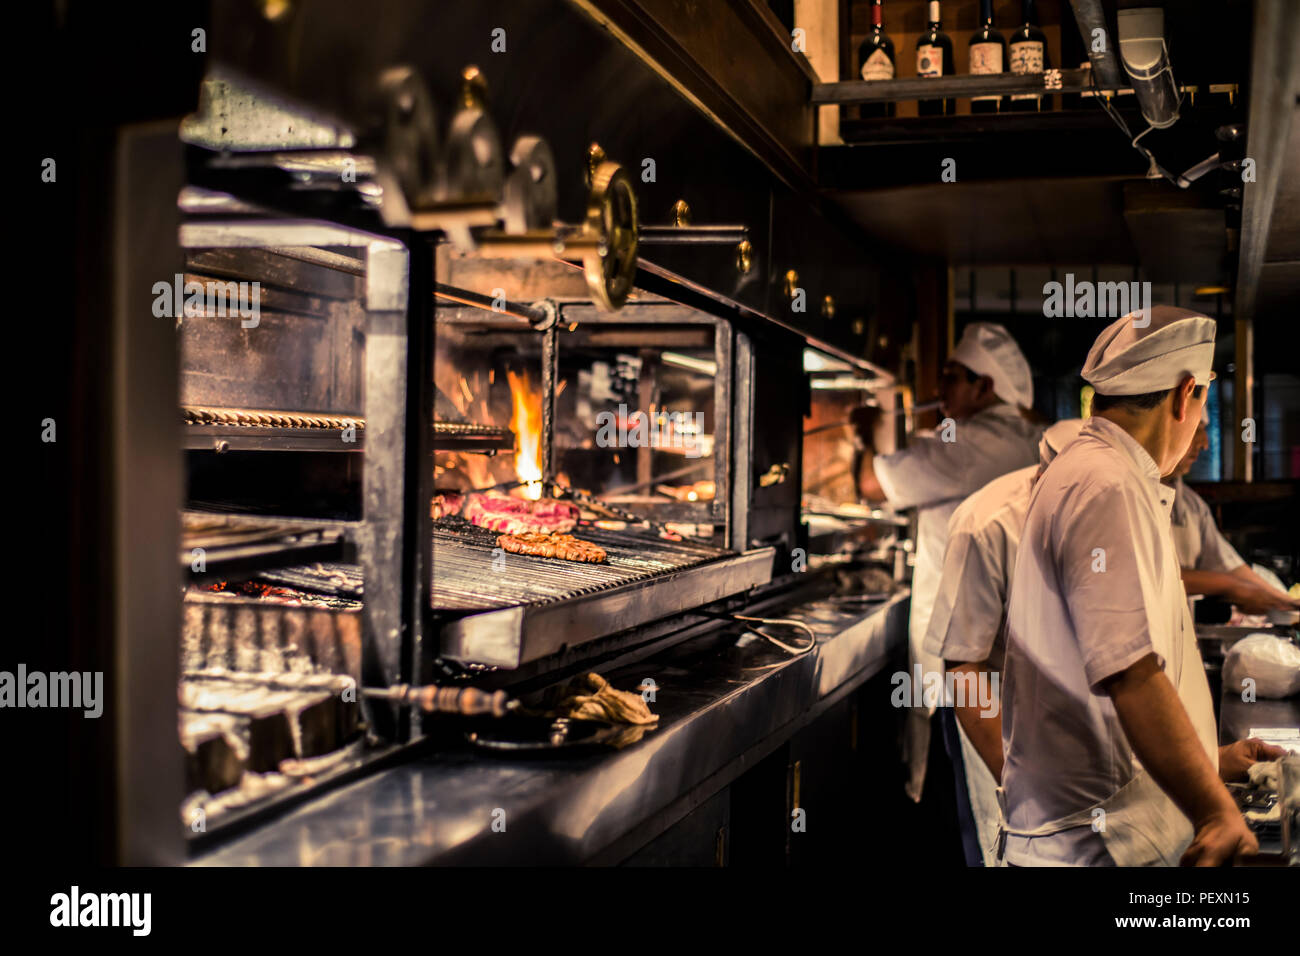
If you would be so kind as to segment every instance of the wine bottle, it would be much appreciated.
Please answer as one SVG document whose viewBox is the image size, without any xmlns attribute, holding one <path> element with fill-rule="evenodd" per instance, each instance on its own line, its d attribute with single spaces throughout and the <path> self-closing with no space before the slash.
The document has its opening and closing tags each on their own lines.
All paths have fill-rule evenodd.
<svg viewBox="0 0 1300 956">
<path fill-rule="evenodd" d="M 1038 28 L 1034 0 L 1023 0 L 1023 25 L 1013 33 L 1008 41 L 1010 72 L 1017 75 L 1040 74 L 1050 67 L 1050 58 L 1045 34 Z M 1009 108 L 1014 111 L 1038 111 L 1051 108 L 1051 97 L 1045 94 L 1021 93 L 1011 95 Z"/>
<path fill-rule="evenodd" d="M 955 75 L 955 63 L 951 41 L 941 28 L 940 3 L 936 0 L 930 0 L 928 31 L 919 38 L 916 45 L 916 76 L 921 77 L 949 77 Z M 946 98 L 941 100 L 923 100 L 918 103 L 918 115 L 953 115 L 956 110 L 956 99 Z"/>
<path fill-rule="evenodd" d="M 1006 45 L 1002 34 L 993 27 L 992 0 L 981 0 L 981 27 L 969 40 L 970 74 L 980 75 L 999 74 L 1005 72 L 1006 56 Z M 999 112 L 1002 108 L 1002 98 L 996 95 L 972 97 L 971 108 L 973 113 Z"/>
<path fill-rule="evenodd" d="M 872 32 L 864 39 L 858 50 L 859 73 L 864 81 L 891 80 L 895 78 L 895 56 L 894 43 L 884 31 L 881 0 L 873 0 L 871 11 Z M 862 117 L 886 117 L 895 115 L 895 104 L 891 102 L 865 103 L 859 112 Z"/>
</svg>

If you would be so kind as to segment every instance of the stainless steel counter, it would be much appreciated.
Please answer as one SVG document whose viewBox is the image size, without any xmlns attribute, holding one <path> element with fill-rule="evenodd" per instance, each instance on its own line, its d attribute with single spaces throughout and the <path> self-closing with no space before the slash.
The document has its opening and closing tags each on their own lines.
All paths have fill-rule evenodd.
<svg viewBox="0 0 1300 956">
<path fill-rule="evenodd" d="M 1219 741 L 1221 746 L 1248 737 L 1250 728 L 1277 727 L 1300 727 L 1300 695 L 1284 699 L 1257 698 L 1253 701 L 1243 701 L 1240 688 L 1222 686 L 1222 669 L 1226 654 L 1237 641 L 1251 634 L 1270 634 L 1280 637 L 1287 636 L 1290 629 L 1261 627 L 1248 628 L 1197 624 L 1196 633 L 1212 689 L 1218 693 Z"/>
<path fill-rule="evenodd" d="M 1300 728 L 1300 695 L 1282 699 L 1259 698 L 1250 702 L 1242 701 L 1240 693 L 1225 689 L 1220 701 L 1219 742 L 1221 746 L 1247 737 L 1251 728 Z"/>
<path fill-rule="evenodd" d="M 874 674 L 907 643 L 907 592 L 864 610 L 847 611 L 825 600 L 764 609 L 764 616 L 802 618 L 819 638 L 814 649 L 795 658 L 761 639 L 741 646 L 701 638 L 679 645 L 641 662 L 605 674 L 617 688 L 634 690 L 648 677 L 658 687 L 652 709 L 661 716 L 658 727 L 639 742 L 620 751 L 544 761 L 495 758 L 466 749 L 423 756 L 341 788 L 192 860 L 194 865 L 266 865 L 566 864 L 619 861 L 636 832 L 673 824 Z"/>
</svg>

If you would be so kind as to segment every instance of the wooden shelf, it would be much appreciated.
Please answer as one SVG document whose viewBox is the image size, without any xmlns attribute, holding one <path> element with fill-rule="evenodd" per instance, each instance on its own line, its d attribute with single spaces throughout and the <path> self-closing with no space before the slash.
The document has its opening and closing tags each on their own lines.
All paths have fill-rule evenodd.
<svg viewBox="0 0 1300 956">
<path fill-rule="evenodd" d="M 950 77 L 897 79 L 872 81 L 854 80 L 814 85 L 810 101 L 816 105 L 854 105 L 870 103 L 969 97 L 995 94 L 1040 93 L 1047 95 L 1059 93 L 1078 93 L 1092 88 L 1088 70 L 1066 69 L 1034 74 L 1013 74 L 1007 73 L 988 75 L 956 74 Z"/>
</svg>

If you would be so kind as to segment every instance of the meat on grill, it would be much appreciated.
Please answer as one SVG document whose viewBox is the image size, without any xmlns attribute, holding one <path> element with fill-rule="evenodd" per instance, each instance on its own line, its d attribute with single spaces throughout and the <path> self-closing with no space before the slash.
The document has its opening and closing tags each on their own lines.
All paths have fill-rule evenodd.
<svg viewBox="0 0 1300 956">
<path fill-rule="evenodd" d="M 435 494 L 432 500 L 431 513 L 433 520 L 437 520 L 445 516 L 459 514 L 464 503 L 464 496 L 458 492 L 450 491 L 442 491 Z"/>
<path fill-rule="evenodd" d="M 503 495 L 478 493 L 469 495 L 461 512 L 463 518 L 480 527 L 510 535 L 529 533 L 567 533 L 576 526 L 580 510 L 568 502 L 548 498 L 532 501 Z"/>
<path fill-rule="evenodd" d="M 567 534 L 526 533 L 501 535 L 498 539 L 498 546 L 509 552 L 539 557 L 554 558 L 571 561 L 594 563 L 604 562 L 607 558 L 607 552 L 596 544 L 575 538 Z"/>
</svg>

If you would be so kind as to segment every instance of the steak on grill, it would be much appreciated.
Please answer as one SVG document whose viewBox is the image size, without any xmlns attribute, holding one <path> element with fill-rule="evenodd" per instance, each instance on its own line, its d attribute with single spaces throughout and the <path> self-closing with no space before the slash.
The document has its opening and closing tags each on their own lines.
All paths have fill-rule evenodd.
<svg viewBox="0 0 1300 956">
<path fill-rule="evenodd" d="M 489 530 L 511 535 L 533 532 L 540 533 L 567 533 L 576 526 L 579 512 L 577 507 L 567 502 L 549 498 L 533 501 L 495 494 L 476 494 L 469 495 L 461 512 L 462 516 L 471 523 Z"/>
<path fill-rule="evenodd" d="M 607 555 L 604 549 L 590 542 L 584 541 L 567 534 L 526 533 L 501 535 L 498 539 L 498 546 L 509 552 L 533 556 L 591 563 L 600 563 L 606 561 Z"/>
<path fill-rule="evenodd" d="M 459 514 L 464 503 L 464 496 L 458 492 L 450 491 L 435 492 L 431 506 L 431 516 L 435 521 L 445 516 Z"/>
</svg>

